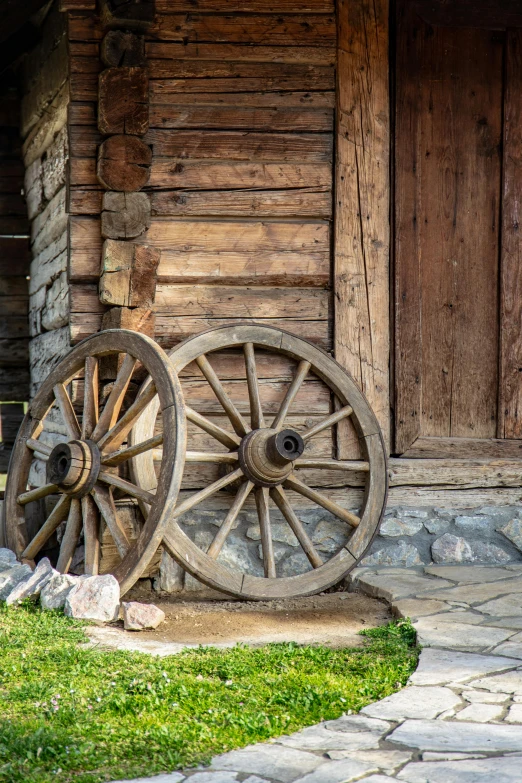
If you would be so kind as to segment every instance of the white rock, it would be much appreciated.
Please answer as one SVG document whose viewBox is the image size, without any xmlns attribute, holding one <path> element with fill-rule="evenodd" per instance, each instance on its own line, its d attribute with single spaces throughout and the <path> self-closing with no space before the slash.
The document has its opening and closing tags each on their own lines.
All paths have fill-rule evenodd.
<svg viewBox="0 0 522 783">
<path fill-rule="evenodd" d="M 511 630 L 481 626 L 479 633 L 476 626 L 468 624 L 455 622 L 455 624 L 434 621 L 432 617 L 424 617 L 414 623 L 418 642 L 422 647 L 439 646 L 444 639 L 444 646 L 476 651 L 492 647 L 501 643 L 512 634 Z"/>
<path fill-rule="evenodd" d="M 333 760 L 337 760 L 343 758 L 350 758 L 358 761 L 371 763 L 376 767 L 390 774 L 410 760 L 412 756 L 410 752 L 402 751 L 381 750 L 338 751 L 328 751 L 326 755 Z"/>
<path fill-rule="evenodd" d="M 190 778 L 194 783 L 237 783 L 237 773 L 225 771 L 206 771 L 202 772 L 195 772 L 197 773 Z M 141 778 L 138 783 L 142 783 Z"/>
<path fill-rule="evenodd" d="M 4 601 L 15 587 L 32 575 L 32 570 L 29 565 L 23 564 L 25 565 L 20 564 L 0 574 L 0 601 Z"/>
<path fill-rule="evenodd" d="M 409 682 L 416 685 L 434 685 L 452 682 L 463 683 L 474 678 L 496 673 L 513 668 L 514 662 L 507 658 L 427 648 L 422 650 L 417 669 L 410 678 Z"/>
<path fill-rule="evenodd" d="M 445 533 L 432 544 L 431 549 L 434 562 L 439 563 L 452 563 L 471 562 L 475 559 L 470 545 L 464 538 L 455 536 L 449 533 Z"/>
<path fill-rule="evenodd" d="M 375 774 L 368 777 L 364 779 L 365 783 L 396 783 L 396 778 L 392 778 L 386 775 L 379 774 Z"/>
<path fill-rule="evenodd" d="M 43 589 L 40 596 L 40 603 L 42 608 L 46 610 L 55 610 L 64 608 L 66 598 L 71 589 L 75 586 L 80 578 L 69 574 L 55 574 Z"/>
<path fill-rule="evenodd" d="M 108 575 L 87 577 L 77 583 L 72 589 L 67 596 L 64 610 L 66 615 L 76 618 L 101 622 L 112 622 L 118 618 L 120 597 L 120 587 L 114 576 Z"/>
<path fill-rule="evenodd" d="M 470 565 L 472 566 L 459 565 L 440 566 L 428 566 L 423 570 L 427 573 L 444 579 L 451 580 L 461 583 L 467 583 L 471 584 L 476 583 L 482 584 L 485 582 L 490 582 L 502 579 L 513 578 L 513 573 L 510 571 L 501 567 Z"/>
<path fill-rule="evenodd" d="M 477 613 L 460 608 L 451 608 L 448 606 L 449 611 L 439 614 L 430 615 L 430 619 L 435 623 L 456 623 L 454 622 L 464 623 L 468 625 L 479 625 L 484 622 L 484 617 Z"/>
<path fill-rule="evenodd" d="M 5 599 L 7 605 L 19 604 L 24 600 L 29 598 L 35 600 L 38 598 L 42 590 L 57 572 L 53 568 L 48 558 L 43 558 L 37 565 L 34 571 L 25 580 L 20 582 L 16 585 Z"/>
<path fill-rule="evenodd" d="M 310 751 L 341 750 L 354 750 L 366 748 L 378 748 L 379 740 L 382 735 L 382 731 L 372 732 L 362 732 L 332 731 L 320 724 L 308 727 L 289 736 L 283 736 L 277 739 L 277 743 L 293 748 Z"/>
<path fill-rule="evenodd" d="M 451 722 L 431 720 L 408 720 L 399 726 L 387 737 L 387 741 L 413 748 L 437 751 L 446 750 L 464 752 L 497 752 L 522 751 L 522 732 L 518 726 L 457 722 Z"/>
<path fill-rule="evenodd" d="M 410 518 L 402 520 L 395 517 L 389 517 L 384 520 L 381 525 L 379 531 L 380 535 L 387 537 L 410 536 L 414 535 L 422 529 L 423 525 L 422 521 L 414 518 Z"/>
<path fill-rule="evenodd" d="M 346 732 L 353 733 L 370 731 L 379 733 L 380 737 L 390 729 L 390 724 L 384 720 L 371 718 L 360 714 L 356 715 L 346 714 L 335 720 L 328 721 L 324 724 L 327 729 L 334 731 Z"/>
<path fill-rule="evenodd" d="M 417 548 L 400 540 L 400 543 L 386 549 L 381 549 L 364 558 L 361 562 L 362 567 L 377 565 L 396 566 L 404 566 L 409 567 L 411 566 L 422 565 L 422 560 Z"/>
<path fill-rule="evenodd" d="M 511 706 L 509 710 L 508 714 L 504 720 L 509 723 L 522 723 L 522 704 L 518 703 Z"/>
<path fill-rule="evenodd" d="M 183 590 L 185 573 L 184 569 L 163 549 L 160 564 L 160 574 L 154 581 L 154 589 L 158 592 L 176 593 Z"/>
<path fill-rule="evenodd" d="M 516 594 L 504 596 L 485 603 L 476 605 L 476 607 L 480 612 L 497 617 L 502 617 L 519 616 L 521 612 L 521 597 L 519 593 Z"/>
<path fill-rule="evenodd" d="M 440 586 L 440 588 L 451 587 L 451 583 L 443 580 L 436 580 L 414 572 L 408 573 L 391 574 L 381 573 L 377 574 L 367 573 L 363 573 L 356 581 L 357 586 L 361 588 L 367 594 L 371 596 L 383 598 L 386 600 L 391 601 L 427 590 L 433 589 Z"/>
<path fill-rule="evenodd" d="M 461 699 L 449 689 L 444 687 L 425 687 L 409 686 L 380 701 L 366 707 L 360 712 L 371 717 L 399 721 L 408 718 L 434 718 L 441 713 L 460 705 Z"/>
<path fill-rule="evenodd" d="M 492 654 L 512 657 L 513 658 L 522 660 L 522 643 L 513 643 L 510 641 L 508 641 L 491 650 Z"/>
<path fill-rule="evenodd" d="M 327 762 L 314 771 L 304 776 L 297 779 L 294 783 L 349 783 L 352 781 L 359 780 L 363 775 L 374 771 L 378 771 L 378 768 L 367 763 L 362 763 L 348 758 L 342 760 Z"/>
<path fill-rule="evenodd" d="M 482 582 L 475 584 L 470 584 L 437 591 L 426 595 L 426 597 L 447 601 L 451 600 L 464 602 L 473 605 L 486 602 L 503 595 L 517 593 L 522 593 L 522 579 L 516 578 L 509 580 L 502 580 L 489 583 L 486 581 L 488 577 L 485 572 Z"/>
<path fill-rule="evenodd" d="M 281 543 L 290 545 L 294 547 L 300 546 L 298 540 L 292 531 L 288 524 L 274 522 L 271 526 L 272 540 Z M 255 525 L 248 527 L 246 534 L 247 538 L 256 541 L 261 540 L 261 533 L 259 525 Z"/>
<path fill-rule="evenodd" d="M 509 671 L 502 674 L 498 674 L 488 677 L 484 677 L 470 682 L 470 687 L 482 689 L 495 693 L 513 694 L 522 695 L 522 670 Z"/>
<path fill-rule="evenodd" d="M 313 771 L 325 763 L 325 759 L 306 752 L 278 745 L 264 744 L 257 744 L 243 749 L 232 751 L 212 759 L 212 768 L 255 774 L 284 783 L 293 783 L 298 777 Z"/>
<path fill-rule="evenodd" d="M 506 694 L 500 694 L 479 690 L 473 690 L 465 689 L 462 694 L 466 701 L 473 703 L 496 704 L 504 704 L 510 697 Z"/>
<path fill-rule="evenodd" d="M 124 629 L 128 631 L 137 631 L 157 628 L 165 618 L 165 613 L 160 609 L 154 605 L 135 602 L 125 602 L 122 604 L 123 612 Z"/>
<path fill-rule="evenodd" d="M 493 783 L 520 783 L 521 776 L 520 772 L 521 768 L 520 758 L 514 757 L 505 757 L 471 760 L 410 763 L 398 774 L 398 779 L 410 783 Z"/>
<path fill-rule="evenodd" d="M 16 565 L 18 561 L 14 552 L 7 548 L 0 548 L 0 571 L 6 570 Z"/>
<path fill-rule="evenodd" d="M 456 715 L 456 720 L 484 723 L 497 720 L 501 717 L 504 709 L 503 705 L 480 703 L 475 703 L 468 706 Z"/>
<path fill-rule="evenodd" d="M 429 751 L 422 754 L 422 760 L 426 761 L 455 760 L 477 758 L 485 758 L 484 754 L 470 754 L 455 752 L 431 752 Z"/>
</svg>

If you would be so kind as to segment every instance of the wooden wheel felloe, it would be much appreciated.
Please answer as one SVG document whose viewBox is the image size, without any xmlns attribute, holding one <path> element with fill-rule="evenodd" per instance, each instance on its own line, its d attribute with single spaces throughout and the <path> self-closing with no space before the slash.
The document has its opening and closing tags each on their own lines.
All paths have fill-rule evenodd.
<svg viewBox="0 0 522 783">
<path fill-rule="evenodd" d="M 308 342 L 276 328 L 247 323 L 209 330 L 185 341 L 170 353 L 171 364 L 183 381 L 189 427 L 195 428 L 216 445 L 211 449 L 186 451 L 186 470 L 194 463 L 221 468 L 214 479 L 178 504 L 163 538 L 165 549 L 192 575 L 205 584 L 226 593 L 249 599 L 278 598 L 316 593 L 338 582 L 357 564 L 369 546 L 377 530 L 384 509 L 387 490 L 386 458 L 381 433 L 375 416 L 352 378 L 325 352 Z M 220 557 L 241 512 L 248 507 L 257 510 L 264 577 L 240 567 L 229 567 Z M 318 550 L 299 509 L 301 500 L 325 512 L 328 519 L 340 520 L 346 531 L 346 540 L 331 557 Z M 275 558 L 271 518 L 275 510 L 288 526 L 311 568 L 291 577 L 281 573 Z M 262 403 L 256 358 L 270 350 L 276 363 L 282 359 L 292 362 L 293 371 L 270 412 Z M 360 451 L 358 459 L 338 459 L 331 455 L 317 456 L 310 445 L 333 428 L 348 422 Z M 229 508 L 210 542 L 192 540 L 196 513 L 206 499 L 217 498 L 220 490 L 230 493 Z M 326 388 L 328 404 L 323 417 L 298 429 L 292 425 L 292 409 L 309 380 Z M 359 511 L 349 510 L 324 489 L 320 472 L 348 476 L 345 486 L 353 485 L 352 476 L 359 476 L 361 485 Z M 228 354 L 243 367 L 246 390 L 241 404 L 235 404 L 215 368 Z M 151 487 L 155 482 L 154 456 L 151 452 L 134 457 L 130 467 L 136 484 Z M 153 401 L 132 432 L 131 441 L 138 443 L 154 437 L 158 406 Z M 201 401 L 201 384 L 207 384 L 227 423 L 196 409 Z M 194 405 L 190 399 L 196 385 L 198 389 Z M 194 384 L 195 371 L 201 380 Z M 308 482 L 308 474 L 317 477 Z"/>
<path fill-rule="evenodd" d="M 118 580 L 123 595 L 140 576 L 157 550 L 167 523 L 175 507 L 182 477 L 186 442 L 185 412 L 181 388 L 175 372 L 162 349 L 147 336 L 124 330 L 109 330 L 85 339 L 50 373 L 30 405 L 17 437 L 9 469 L 4 507 L 4 528 L 7 544 L 24 561 L 33 563 L 45 554 L 54 555 L 56 570 L 67 574 L 82 534 L 85 548 L 85 573 L 96 576 L 100 571 L 100 544 L 103 531 L 108 531 L 119 556 L 117 564 L 111 571 Z M 144 454 L 161 445 L 163 449 L 157 477 L 153 487 L 137 486 L 122 475 L 119 468 L 138 453 Z M 162 436 L 127 446 L 128 435 L 152 399 L 155 403 L 163 424 Z M 100 403 L 99 362 L 112 355 L 120 368 L 105 401 Z M 131 535 L 123 523 L 119 509 L 124 502 L 140 502 L 143 513 L 142 527 Z M 151 380 L 144 395 L 138 397 L 125 409 L 131 380 L 145 370 Z M 34 512 L 36 502 L 45 499 L 56 501 L 47 511 L 45 521 Z M 45 477 L 39 486 L 34 486 L 35 466 L 45 462 Z M 83 388 L 83 400 L 78 409 L 68 388 Z M 62 532 L 58 548 L 55 533 Z"/>
</svg>

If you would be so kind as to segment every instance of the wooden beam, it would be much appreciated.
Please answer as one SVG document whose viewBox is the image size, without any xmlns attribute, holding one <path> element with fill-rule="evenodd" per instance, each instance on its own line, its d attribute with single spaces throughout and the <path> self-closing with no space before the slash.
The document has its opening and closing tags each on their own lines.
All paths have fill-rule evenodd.
<svg viewBox="0 0 522 783">
<path fill-rule="evenodd" d="M 336 358 L 354 377 L 365 393 L 379 420 L 387 443 L 390 438 L 389 409 L 389 255 L 390 241 L 389 208 L 390 109 L 389 104 L 388 17 L 388 0 L 338 0 L 338 87 L 336 187 L 335 208 L 334 281 L 335 303 L 334 340 Z"/>
<path fill-rule="evenodd" d="M 520 487 L 520 478 L 522 466 L 522 461 L 517 459 L 407 459 L 400 458 L 389 460 L 389 476 L 390 486 L 418 486 L 431 487 L 440 486 L 468 488 L 477 487 Z"/>
<path fill-rule="evenodd" d="M 522 109 L 520 97 L 522 93 L 522 30 L 508 30 L 506 41 L 505 68 L 502 217 L 501 238 L 501 299 L 500 322 L 500 376 L 499 381 L 498 438 L 522 438 L 522 340 L 520 325 L 522 317 L 522 228 L 520 224 L 522 203 Z"/>
<path fill-rule="evenodd" d="M 456 438 L 432 437 L 419 437 L 403 455 L 403 457 L 416 459 L 420 458 L 449 459 L 467 458 L 476 459 L 482 458 L 495 459 L 522 459 L 522 440 L 508 439 Z"/>
</svg>

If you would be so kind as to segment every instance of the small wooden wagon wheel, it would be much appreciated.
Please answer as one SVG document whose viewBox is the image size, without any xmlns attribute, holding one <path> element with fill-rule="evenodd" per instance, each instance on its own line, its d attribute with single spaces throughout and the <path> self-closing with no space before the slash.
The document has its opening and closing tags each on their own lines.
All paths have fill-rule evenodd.
<svg viewBox="0 0 522 783">
<path fill-rule="evenodd" d="M 123 595 L 140 576 L 157 550 L 177 500 L 183 469 L 186 441 L 185 411 L 181 389 L 175 371 L 160 347 L 147 336 L 124 330 L 108 330 L 85 339 L 50 373 L 30 405 L 17 437 L 10 464 L 4 507 L 4 528 L 8 546 L 24 561 L 33 563 L 40 558 L 60 525 L 65 523 L 55 568 L 62 573 L 67 573 L 81 536 L 85 546 L 85 573 L 95 575 L 99 572 L 101 531 L 103 524 L 108 529 L 121 560 L 112 572 L 119 582 Z M 119 469 L 136 453 L 145 453 L 163 443 L 161 464 L 153 487 L 138 486 L 118 475 Z M 163 434 L 146 442 L 134 443 L 132 449 L 125 447 L 129 432 L 154 398 L 163 423 Z M 145 510 L 143 525 L 133 540 L 122 523 L 117 505 L 124 498 L 140 500 Z M 100 407 L 99 359 L 118 353 L 120 368 L 104 404 Z M 144 395 L 139 397 L 123 412 L 124 400 L 134 373 L 144 368 L 152 380 Z M 57 502 L 41 526 L 35 525 L 30 509 L 34 502 L 49 496 L 58 496 Z M 84 387 L 81 414 L 78 418 L 67 386 L 82 375 Z M 29 488 L 31 466 L 37 459 L 45 462 L 46 478 L 41 486 Z M 45 428 L 48 416 L 61 418 L 62 436 Z"/>
<path fill-rule="evenodd" d="M 213 452 L 186 451 L 187 467 L 193 462 L 216 463 L 222 467 L 222 476 L 181 502 L 177 507 L 164 535 L 164 547 L 188 572 L 205 584 L 223 592 L 250 599 L 282 598 L 316 593 L 336 583 L 354 567 L 368 548 L 376 532 L 384 509 L 387 491 L 386 457 L 379 425 L 365 398 L 351 377 L 327 354 L 313 344 L 276 328 L 251 324 L 242 324 L 209 330 L 187 340 L 169 354 L 176 373 L 186 375 L 188 366 L 196 366 L 217 399 L 231 426 L 222 427 L 190 406 L 190 389 L 184 388 L 188 421 L 211 437 L 216 445 Z M 264 577 L 224 565 L 219 556 L 246 502 L 250 503 L 253 494 L 258 515 Z M 318 551 L 291 501 L 298 497 L 306 499 L 342 522 L 346 529 L 346 541 L 333 556 L 325 557 Z M 198 546 L 183 529 L 183 515 L 225 487 L 236 491 L 227 514 L 210 543 Z M 262 409 L 255 354 L 263 350 L 290 357 L 295 367 L 294 374 L 278 400 L 276 414 L 268 417 Z M 311 470 L 355 472 L 362 476 L 364 488 L 358 513 L 348 510 L 300 478 Z M 279 573 L 275 558 L 269 506 L 270 501 L 277 507 L 311 565 L 311 569 L 290 577 Z M 299 433 L 286 423 L 293 404 L 306 378 L 311 376 L 325 384 L 331 401 L 325 417 Z M 328 430 L 345 419 L 350 419 L 354 428 L 354 438 L 359 441 L 362 459 L 350 460 L 307 457 L 307 446 L 317 434 Z M 249 421 L 238 409 L 213 368 L 219 351 L 232 349 L 244 354 L 241 364 L 245 373 L 248 395 Z M 150 487 L 154 482 L 153 454 L 149 452 L 132 459 L 131 468 L 136 483 Z M 133 430 L 132 439 L 140 442 L 152 437 L 158 406 L 154 401 Z M 340 409 L 333 410 L 334 399 Z"/>
</svg>

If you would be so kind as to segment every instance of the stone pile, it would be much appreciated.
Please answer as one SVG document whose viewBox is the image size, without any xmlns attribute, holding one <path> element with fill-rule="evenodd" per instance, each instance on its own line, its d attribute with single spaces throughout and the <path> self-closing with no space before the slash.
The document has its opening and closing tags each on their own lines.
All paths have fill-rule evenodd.
<svg viewBox="0 0 522 783">
<path fill-rule="evenodd" d="M 131 602 L 120 604 L 120 587 L 115 577 L 109 574 L 98 576 L 77 576 L 60 574 L 52 566 L 48 558 L 41 559 L 33 571 L 29 565 L 19 563 L 11 550 L 0 547 L 0 601 L 4 601 L 7 605 L 17 605 L 26 600 L 39 601 L 42 608 L 46 610 L 63 610 L 65 614 L 73 618 L 86 620 L 101 624 L 115 622 L 122 614 L 125 629 L 133 631 L 155 629 L 165 618 L 164 613 L 155 606 Z"/>
</svg>

